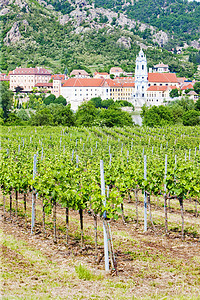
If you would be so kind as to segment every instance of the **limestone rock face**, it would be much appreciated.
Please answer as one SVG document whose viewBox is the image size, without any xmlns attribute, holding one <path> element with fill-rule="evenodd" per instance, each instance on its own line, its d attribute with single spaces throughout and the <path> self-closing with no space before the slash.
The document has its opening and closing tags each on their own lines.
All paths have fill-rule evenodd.
<svg viewBox="0 0 200 300">
<path fill-rule="evenodd" d="M 24 8 L 25 6 L 26 12 L 29 12 L 28 5 L 26 1 L 24 0 L 9 0 L 9 3 L 12 4 L 13 4 L 20 7 L 20 9 Z"/>
<path fill-rule="evenodd" d="M 128 18 L 123 12 L 119 14 L 111 10 L 102 8 L 94 8 L 94 6 L 88 4 L 86 0 L 76 0 L 75 4 L 75 8 L 70 14 L 64 15 L 60 15 L 59 19 L 59 23 L 63 25 L 71 21 L 75 27 L 75 32 L 78 33 L 88 31 L 88 28 L 98 30 L 105 27 L 109 28 L 115 26 L 121 26 L 121 29 L 126 28 L 130 30 L 135 28 L 137 24 L 138 27 L 139 25 L 139 29 L 142 33 L 146 29 L 150 29 L 151 34 L 156 42 L 161 46 L 168 42 L 168 36 L 165 32 L 161 31 L 156 32 L 156 28 L 147 24 L 142 23 Z M 119 43 L 126 48 L 130 49 L 130 41 L 125 41 L 123 38 L 119 40 Z M 107 17 L 107 23 L 99 23 L 100 16 Z M 81 30 L 81 24 L 85 22 L 89 24 L 86 31 L 85 29 Z M 79 8 L 84 6 L 87 7 L 87 11 Z M 115 22 L 115 25 L 112 24 L 114 18 Z"/>
<path fill-rule="evenodd" d="M 136 44 L 140 46 L 140 48 L 144 49 L 145 50 L 146 50 L 150 47 L 148 46 L 143 43 L 139 41 L 136 41 Z"/>
<path fill-rule="evenodd" d="M 21 38 L 22 36 L 19 30 L 19 27 L 17 22 L 15 22 L 12 27 L 8 32 L 5 38 L 4 39 L 5 44 L 8 46 L 11 44 L 18 42 Z"/>
<path fill-rule="evenodd" d="M 167 43 L 168 41 L 168 36 L 166 32 L 160 31 L 159 32 L 154 34 L 154 36 L 153 41 L 158 43 L 159 45 L 160 46 L 161 46 Z"/>
<path fill-rule="evenodd" d="M 81 11 L 78 9 L 75 10 L 70 13 L 71 17 L 73 17 L 74 20 L 76 25 L 78 26 L 76 27 L 80 26 L 80 25 L 86 18 L 86 13 L 85 11 Z"/>
<path fill-rule="evenodd" d="M 0 8 L 4 8 L 9 5 L 9 0 L 1 0 L 0 4 Z"/>
<path fill-rule="evenodd" d="M 129 37 L 127 38 L 123 36 L 117 40 L 117 44 L 119 44 L 119 46 L 123 48 L 130 49 L 131 47 L 131 38 Z"/>
<path fill-rule="evenodd" d="M 70 19 L 68 14 L 64 14 L 66 15 L 61 15 L 59 18 L 59 23 L 62 25 L 66 24 L 69 20 Z"/>
<path fill-rule="evenodd" d="M 10 7 L 5 7 L 7 8 L 3 8 L 0 12 L 0 16 L 2 16 L 8 14 L 10 11 Z"/>
<path fill-rule="evenodd" d="M 200 40 L 198 41 L 193 41 L 192 40 L 191 45 L 193 48 L 200 49 Z"/>
</svg>

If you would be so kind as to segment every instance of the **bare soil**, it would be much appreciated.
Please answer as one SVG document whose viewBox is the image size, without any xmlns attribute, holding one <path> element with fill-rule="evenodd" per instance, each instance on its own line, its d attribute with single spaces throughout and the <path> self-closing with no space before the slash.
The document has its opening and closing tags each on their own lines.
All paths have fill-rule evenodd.
<svg viewBox="0 0 200 300">
<path fill-rule="evenodd" d="M 8 210 L 9 199 L 6 199 L 6 214 L 1 210 L 2 245 L 1 258 L 2 266 L 1 287 L 2 299 L 200 299 L 200 250 L 199 233 L 194 237 L 189 231 L 184 241 L 181 240 L 180 232 L 170 231 L 168 235 L 164 235 L 164 228 L 158 222 L 163 216 L 163 209 L 153 204 L 152 214 L 156 224 L 154 232 L 150 225 L 147 233 L 143 233 L 142 212 L 142 201 L 140 205 L 139 215 L 140 219 L 138 228 L 134 218 L 135 208 L 134 203 L 125 202 L 126 225 L 120 219 L 116 221 L 110 220 L 113 242 L 117 264 L 117 274 L 111 270 L 110 274 L 105 274 L 104 269 L 102 220 L 98 219 L 98 256 L 103 257 L 99 264 L 95 262 L 94 239 L 94 224 L 92 216 L 84 211 L 84 248 L 80 248 L 80 237 L 79 214 L 75 211 L 70 211 L 69 231 L 70 235 L 69 244 L 66 246 L 65 227 L 65 209 L 57 205 L 57 243 L 54 242 L 52 216 L 46 216 L 46 237 L 44 237 L 42 225 L 42 210 L 41 201 L 37 200 L 36 215 L 36 227 L 35 234 L 30 235 L 31 227 L 30 223 L 31 209 L 31 195 L 28 199 L 27 206 L 28 223 L 26 228 L 23 213 L 23 199 L 20 195 L 18 217 L 16 218 L 13 211 L 11 220 Z M 75 267 L 80 264 L 84 265 L 93 276 L 89 279 L 80 279 Z M 175 204 L 169 215 L 169 221 L 174 226 L 180 222 L 180 212 Z M 190 203 L 187 203 L 188 208 L 185 217 L 199 228 L 200 220 L 190 210 Z"/>
</svg>

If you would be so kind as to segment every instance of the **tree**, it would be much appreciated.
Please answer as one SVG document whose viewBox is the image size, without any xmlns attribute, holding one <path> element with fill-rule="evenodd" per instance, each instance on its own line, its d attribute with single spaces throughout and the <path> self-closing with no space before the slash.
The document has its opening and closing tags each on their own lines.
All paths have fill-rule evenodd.
<svg viewBox="0 0 200 300">
<path fill-rule="evenodd" d="M 195 104 L 195 109 L 200 111 L 200 97 Z"/>
<path fill-rule="evenodd" d="M 27 113 L 25 109 L 21 109 L 19 110 L 18 110 L 16 114 L 18 118 L 19 118 L 24 121 L 28 121 L 29 119 L 28 113 Z"/>
<path fill-rule="evenodd" d="M 90 102 L 85 102 L 81 105 L 79 106 L 77 111 L 75 115 L 76 121 L 76 123 L 79 127 L 80 125 L 87 126 L 92 126 L 95 119 L 97 115 L 97 110 L 93 104 L 89 101 Z"/>
<path fill-rule="evenodd" d="M 67 102 L 65 98 L 61 95 L 53 101 L 55 102 L 53 103 L 62 104 L 65 106 L 67 105 Z"/>
<path fill-rule="evenodd" d="M 182 116 L 183 118 L 184 111 L 183 107 L 177 104 L 169 106 L 169 108 L 172 114 L 173 119 L 173 123 L 177 123 L 175 124 L 179 123 L 182 124 Z"/>
<path fill-rule="evenodd" d="M 53 125 L 53 117 L 51 112 L 49 108 L 45 107 L 47 108 L 45 108 L 41 110 L 37 111 L 35 115 L 33 114 L 30 120 L 31 124 L 31 125 L 35 126 L 52 125 Z"/>
<path fill-rule="evenodd" d="M 23 121 L 14 113 L 10 113 L 8 117 L 5 122 L 5 125 L 11 126 L 9 125 L 14 126 L 19 125 L 23 125 Z"/>
<path fill-rule="evenodd" d="M 50 103 L 54 103 L 54 102 L 56 98 L 56 96 L 52 94 L 51 94 L 44 99 L 44 103 L 45 105 L 49 105 Z"/>
<path fill-rule="evenodd" d="M 103 109 L 104 108 L 107 108 L 111 106 L 111 105 L 115 105 L 113 104 L 115 103 L 113 99 L 109 99 L 107 100 L 103 100 L 101 105 Z"/>
<path fill-rule="evenodd" d="M 9 113 L 9 111 L 11 108 L 13 100 L 13 92 L 9 90 L 9 84 L 6 82 L 0 82 L 0 108 L 4 109 L 3 110 L 3 117 L 5 121 L 8 117 Z"/>
<path fill-rule="evenodd" d="M 91 98 L 89 102 L 90 102 L 97 108 L 101 107 L 102 105 L 102 101 L 101 97 L 93 97 L 95 98 Z"/>
<path fill-rule="evenodd" d="M 200 82 L 196 82 L 193 87 L 195 92 L 198 94 L 200 94 Z"/>
<path fill-rule="evenodd" d="M 189 110 L 191 111 L 186 111 L 183 116 L 183 125 L 186 126 L 195 126 L 200 124 L 200 116 L 199 112 L 194 110 Z"/>
<path fill-rule="evenodd" d="M 149 108 L 145 108 L 142 115 L 143 117 L 143 124 L 147 126 L 154 127 L 159 126 L 163 126 L 173 124 L 173 116 L 169 108 L 169 107 L 164 106 L 160 105 L 162 106 L 154 106 L 148 109 Z"/>
<path fill-rule="evenodd" d="M 169 92 L 171 93 L 169 94 L 171 98 L 179 97 L 179 93 L 178 89 L 173 89 Z"/>
<path fill-rule="evenodd" d="M 62 104 L 52 103 L 48 106 L 48 107 L 53 117 L 53 124 L 56 125 L 60 125 L 73 126 L 75 122 L 74 114 L 72 110 L 71 109 L 71 105 L 63 106 Z"/>
<path fill-rule="evenodd" d="M 121 111 L 121 109 L 115 108 L 114 107 L 107 109 L 103 109 L 99 110 L 99 114 L 98 119 L 99 119 L 99 123 L 101 126 L 105 126 L 109 127 L 118 126 L 122 127 L 123 126 L 132 126 L 133 124 L 132 118 L 130 114 L 127 112 Z"/>
</svg>

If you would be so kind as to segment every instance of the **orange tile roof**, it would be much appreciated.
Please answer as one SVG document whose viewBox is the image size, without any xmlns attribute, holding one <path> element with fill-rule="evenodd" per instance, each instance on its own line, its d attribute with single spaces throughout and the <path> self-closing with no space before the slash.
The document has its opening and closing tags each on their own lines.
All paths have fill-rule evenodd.
<svg viewBox="0 0 200 300">
<path fill-rule="evenodd" d="M 25 68 L 17 67 L 16 69 L 10 72 L 9 71 L 9 75 L 51 75 L 51 73 L 49 71 L 44 68 L 37 67 L 35 68 Z"/>
<path fill-rule="evenodd" d="M 0 81 L 10 81 L 10 76 L 8 75 L 7 77 L 5 73 L 1 73 L 0 76 Z"/>
<path fill-rule="evenodd" d="M 191 83 L 182 87 L 181 86 L 181 90 L 193 89 L 193 85 Z"/>
<path fill-rule="evenodd" d="M 67 80 L 63 81 L 63 87 L 99 87 L 104 85 L 105 79 L 86 78 L 70 78 Z"/>
<path fill-rule="evenodd" d="M 114 81 L 117 82 L 122 83 L 135 82 L 135 78 L 133 77 L 118 77 L 120 78 L 115 78 Z"/>
<path fill-rule="evenodd" d="M 126 87 L 135 87 L 135 83 L 133 82 L 125 82 L 121 84 L 123 85 L 121 86 Z"/>
<path fill-rule="evenodd" d="M 190 95 L 198 95 L 195 91 L 191 91 L 187 94 Z"/>
<path fill-rule="evenodd" d="M 60 80 L 58 79 L 62 80 L 65 80 L 65 74 L 53 74 L 55 75 L 51 75 L 51 79 L 53 79 Z"/>
<path fill-rule="evenodd" d="M 149 91 L 166 91 L 168 88 L 168 86 L 151 86 L 146 90 Z"/>
<path fill-rule="evenodd" d="M 186 77 L 177 77 L 178 82 L 181 83 L 185 82 L 187 80 Z"/>
<path fill-rule="evenodd" d="M 98 75 L 96 74 L 103 75 L 110 75 L 106 72 L 95 72 L 94 75 Z"/>
<path fill-rule="evenodd" d="M 160 63 L 156 65 L 154 65 L 154 68 L 164 67 L 168 68 L 169 66 L 161 62 L 162 63 Z"/>
<path fill-rule="evenodd" d="M 174 83 L 178 83 L 177 78 L 175 73 L 148 73 L 148 81 L 151 82 L 159 82 Z"/>
<path fill-rule="evenodd" d="M 53 87 L 53 83 L 38 83 L 34 85 L 36 86 L 34 87 Z"/>
<path fill-rule="evenodd" d="M 105 83 L 107 83 L 108 86 L 113 87 L 121 87 L 121 84 L 116 81 L 115 81 L 111 79 L 107 79 L 106 78 Z"/>
<path fill-rule="evenodd" d="M 70 76 L 75 75 L 73 76 L 80 75 L 89 76 L 89 74 L 84 70 L 73 70 L 70 74 Z"/>
<path fill-rule="evenodd" d="M 169 86 L 169 89 L 178 89 L 177 86 Z"/>
<path fill-rule="evenodd" d="M 124 72 L 121 67 L 112 67 L 110 70 L 110 74 L 118 72 L 123 73 Z"/>
</svg>

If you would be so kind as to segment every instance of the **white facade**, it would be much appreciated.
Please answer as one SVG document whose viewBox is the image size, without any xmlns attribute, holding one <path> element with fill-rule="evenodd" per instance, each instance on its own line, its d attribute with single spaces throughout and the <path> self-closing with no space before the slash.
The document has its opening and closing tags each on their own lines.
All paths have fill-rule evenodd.
<svg viewBox="0 0 200 300">
<path fill-rule="evenodd" d="M 147 61 L 146 57 L 144 54 L 143 50 L 141 49 L 137 58 L 136 59 L 135 78 L 135 91 L 133 95 L 133 103 L 135 107 L 142 107 L 146 102 L 147 95 L 148 81 Z"/>
<path fill-rule="evenodd" d="M 110 87 L 104 85 L 105 81 L 104 79 L 88 79 L 93 81 L 90 87 L 89 83 L 91 82 L 87 82 L 87 86 L 82 85 L 84 84 L 79 84 L 82 82 L 76 82 L 74 85 L 66 83 L 67 85 L 68 86 L 62 85 L 61 88 L 60 94 L 66 99 L 67 103 L 70 103 L 71 105 L 72 110 L 76 111 L 81 104 L 85 101 L 89 101 L 92 98 L 97 97 L 101 97 L 102 100 L 109 99 L 110 99 Z M 96 80 L 96 86 L 94 80 Z M 101 85 L 99 81 L 103 81 L 101 83 Z"/>
</svg>

